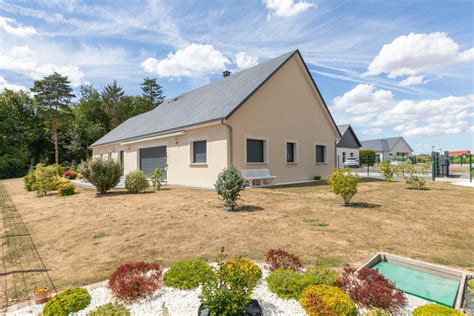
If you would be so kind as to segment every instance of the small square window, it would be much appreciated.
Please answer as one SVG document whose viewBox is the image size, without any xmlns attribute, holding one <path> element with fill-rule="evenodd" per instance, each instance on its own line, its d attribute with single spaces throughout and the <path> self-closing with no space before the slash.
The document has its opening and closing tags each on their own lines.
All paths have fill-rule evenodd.
<svg viewBox="0 0 474 316">
<path fill-rule="evenodd" d="M 287 154 L 286 157 L 287 163 L 295 163 L 296 161 L 296 143 L 292 142 L 287 142 L 286 145 Z"/>
<path fill-rule="evenodd" d="M 316 163 L 326 163 L 326 146 L 322 145 L 316 145 L 316 149 L 315 147 L 316 153 Z"/>
<path fill-rule="evenodd" d="M 201 140 L 203 141 L 197 141 L 193 142 L 193 149 L 192 162 L 195 163 L 206 163 L 207 161 L 207 144 L 206 140 Z"/>
<path fill-rule="evenodd" d="M 247 139 L 246 143 L 247 157 L 247 163 L 264 163 L 265 161 L 265 142 L 264 140 L 254 139 Z"/>
</svg>

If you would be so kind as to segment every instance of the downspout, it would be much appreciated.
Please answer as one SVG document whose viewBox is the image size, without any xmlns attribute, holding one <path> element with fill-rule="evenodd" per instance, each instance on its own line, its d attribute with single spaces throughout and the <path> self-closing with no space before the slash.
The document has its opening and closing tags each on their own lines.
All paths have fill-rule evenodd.
<svg viewBox="0 0 474 316">
<path fill-rule="evenodd" d="M 221 124 L 227 127 L 229 134 L 229 148 L 228 155 L 229 153 L 228 162 L 229 165 L 233 165 L 233 133 L 232 126 L 227 123 L 226 119 L 222 119 L 221 122 Z"/>
<path fill-rule="evenodd" d="M 340 138 L 336 138 L 334 151 L 335 163 L 335 167 L 338 168 L 339 168 L 339 161 L 337 153 L 337 146 L 338 142 L 342 139 Z"/>
</svg>

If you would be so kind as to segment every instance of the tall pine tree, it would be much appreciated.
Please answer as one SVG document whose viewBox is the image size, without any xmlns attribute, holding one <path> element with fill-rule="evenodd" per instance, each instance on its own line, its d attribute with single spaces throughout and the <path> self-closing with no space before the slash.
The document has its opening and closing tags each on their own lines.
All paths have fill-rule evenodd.
<svg viewBox="0 0 474 316">
<path fill-rule="evenodd" d="M 157 83 L 157 78 L 145 78 L 141 86 L 142 92 L 143 90 L 142 96 L 146 103 L 147 103 L 151 106 L 150 110 L 158 106 L 164 101 L 165 97 L 163 93 L 161 85 Z"/>
</svg>

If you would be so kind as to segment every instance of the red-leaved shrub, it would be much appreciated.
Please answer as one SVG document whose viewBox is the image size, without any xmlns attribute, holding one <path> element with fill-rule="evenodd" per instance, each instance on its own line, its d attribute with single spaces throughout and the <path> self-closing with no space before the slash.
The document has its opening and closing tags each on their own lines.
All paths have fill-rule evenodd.
<svg viewBox="0 0 474 316">
<path fill-rule="evenodd" d="M 379 308 L 389 312 L 394 312 L 407 303 L 406 298 L 403 292 L 396 288 L 394 284 L 386 278 L 375 269 L 364 268 L 358 271 L 354 268 L 346 265 L 342 274 L 336 283 L 343 291 L 351 297 L 354 302 L 360 306 L 368 308 Z"/>
<path fill-rule="evenodd" d="M 116 271 L 111 276 L 109 280 L 109 287 L 115 296 L 123 300 L 128 302 L 136 300 L 136 299 L 148 297 L 161 287 L 160 279 L 162 272 L 162 270 L 159 264 L 140 262 L 134 262 L 132 263 L 126 263 L 118 267 Z"/>
<path fill-rule="evenodd" d="M 280 249 L 270 249 L 266 254 L 266 263 L 268 264 L 271 271 L 278 269 L 278 268 L 295 270 L 296 271 L 302 268 L 302 265 L 299 258 L 295 255 L 291 254 L 284 250 Z"/>
</svg>

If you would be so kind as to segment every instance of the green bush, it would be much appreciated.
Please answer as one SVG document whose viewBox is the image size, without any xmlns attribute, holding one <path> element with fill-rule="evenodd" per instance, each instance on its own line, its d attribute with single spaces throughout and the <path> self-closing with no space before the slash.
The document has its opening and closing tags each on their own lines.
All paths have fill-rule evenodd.
<svg viewBox="0 0 474 316">
<path fill-rule="evenodd" d="M 315 285 L 306 288 L 301 295 L 299 302 L 309 316 L 324 315 L 333 315 L 356 316 L 357 312 L 355 305 L 351 298 L 340 289 L 336 287 L 324 285 Z"/>
<path fill-rule="evenodd" d="M 332 286 L 336 284 L 336 281 L 339 276 L 339 273 L 327 267 L 315 267 L 309 269 L 305 272 L 303 274 L 293 270 L 285 269 L 278 269 L 270 273 L 266 280 L 271 291 L 281 298 L 291 298 L 298 299 L 305 288 L 314 285 L 328 285 Z"/>
<path fill-rule="evenodd" d="M 47 195 L 54 190 L 58 188 L 56 183 L 58 176 L 56 167 L 52 165 L 48 166 L 44 166 L 43 164 L 38 164 L 35 169 L 34 176 L 35 180 L 31 188 L 38 193 L 37 194 L 41 196 Z"/>
<path fill-rule="evenodd" d="M 149 186 L 148 180 L 142 170 L 134 170 L 129 173 L 126 177 L 125 182 L 125 187 L 129 193 L 134 193 L 134 194 L 142 192 L 144 192 Z"/>
<path fill-rule="evenodd" d="M 209 309 L 210 315 L 242 315 L 247 306 L 251 300 L 251 295 L 255 285 L 258 273 L 253 265 L 244 260 L 224 262 L 225 256 L 223 248 L 218 257 L 217 264 L 218 264 L 214 274 L 202 283 L 202 291 L 200 296 L 201 302 L 205 307 Z"/>
<path fill-rule="evenodd" d="M 35 176 L 34 172 L 31 172 L 29 173 L 23 177 L 24 184 L 24 188 L 28 191 L 33 191 L 33 186 L 35 182 Z"/>
<path fill-rule="evenodd" d="M 218 176 L 217 181 L 214 186 L 217 193 L 222 199 L 224 201 L 224 205 L 231 210 L 235 210 L 237 205 L 237 201 L 240 197 L 241 191 L 245 189 L 246 185 L 246 180 L 242 178 L 239 170 L 235 166 L 231 166 L 224 169 Z"/>
<path fill-rule="evenodd" d="M 61 177 L 63 176 L 64 172 L 64 167 L 61 165 L 57 163 L 53 164 L 49 166 L 54 169 L 55 170 L 56 170 L 57 175 Z"/>
<path fill-rule="evenodd" d="M 421 190 L 425 189 L 426 181 L 423 176 L 427 174 L 429 169 L 431 168 L 431 163 L 426 163 L 416 166 L 408 162 L 404 162 L 399 164 L 397 168 L 397 174 L 405 177 L 406 183 L 413 187 L 413 188 L 417 190 Z"/>
<path fill-rule="evenodd" d="M 90 304 L 91 297 L 87 290 L 83 288 L 74 288 L 65 290 L 54 296 L 48 301 L 44 307 L 42 312 L 44 316 L 66 316 L 72 313 L 78 312 L 86 307 Z"/>
<path fill-rule="evenodd" d="M 391 314 L 390 313 L 378 308 L 373 308 L 375 309 L 371 309 L 363 313 L 363 316 L 391 316 Z"/>
<path fill-rule="evenodd" d="M 415 309 L 412 314 L 414 316 L 430 316 L 434 315 L 441 316 L 460 316 L 464 315 L 464 314 L 458 311 L 448 307 L 436 304 L 429 304 L 421 306 L 420 306 Z"/>
<path fill-rule="evenodd" d="M 328 182 L 330 188 L 335 194 L 343 197 L 345 206 L 349 206 L 351 201 L 353 197 L 357 192 L 357 186 L 360 179 L 358 175 L 353 173 L 348 167 L 341 169 L 335 169 L 329 177 Z"/>
<path fill-rule="evenodd" d="M 129 316 L 131 315 L 129 309 L 124 306 L 123 304 L 115 303 L 107 303 L 96 308 L 87 314 L 87 316 Z"/>
<path fill-rule="evenodd" d="M 271 292 L 275 293 L 278 297 L 287 299 L 292 298 L 298 299 L 303 289 L 303 282 L 302 284 L 303 275 L 296 271 L 288 269 L 283 269 L 279 268 L 271 272 L 266 279 L 266 281 Z"/>
<path fill-rule="evenodd" d="M 395 166 L 390 164 L 390 162 L 386 161 L 382 161 L 384 162 L 380 163 L 380 169 L 381 173 L 387 182 L 392 182 L 393 180 L 393 178 L 396 172 L 396 170 Z"/>
<path fill-rule="evenodd" d="M 317 175 L 318 176 L 314 176 L 314 180 L 320 180 L 321 178 L 321 176 Z"/>
<path fill-rule="evenodd" d="M 81 163 L 79 169 L 79 173 L 95 187 L 98 194 L 103 194 L 118 184 L 120 180 L 122 167 L 120 163 L 115 161 L 111 159 L 106 160 L 101 158 L 97 158 Z"/>
<path fill-rule="evenodd" d="M 213 270 L 205 261 L 197 259 L 187 259 L 173 262 L 171 266 L 164 275 L 163 279 L 164 285 L 172 287 L 187 290 L 192 289 L 198 287 L 200 283 L 202 283 L 210 277 L 211 277 L 214 272 Z"/>
<path fill-rule="evenodd" d="M 66 196 L 73 195 L 76 193 L 75 189 L 75 185 L 70 181 L 64 178 L 59 178 L 56 183 L 58 187 L 58 192 L 60 196 Z"/>
<path fill-rule="evenodd" d="M 367 150 L 360 150 L 359 153 L 359 157 L 360 165 L 363 166 L 372 166 L 375 164 L 376 160 L 376 152 L 373 150 L 369 149 Z"/>
<path fill-rule="evenodd" d="M 165 169 L 166 168 L 156 168 L 151 176 L 152 185 L 155 190 L 160 190 L 163 182 L 164 180 L 163 176 Z"/>
</svg>

